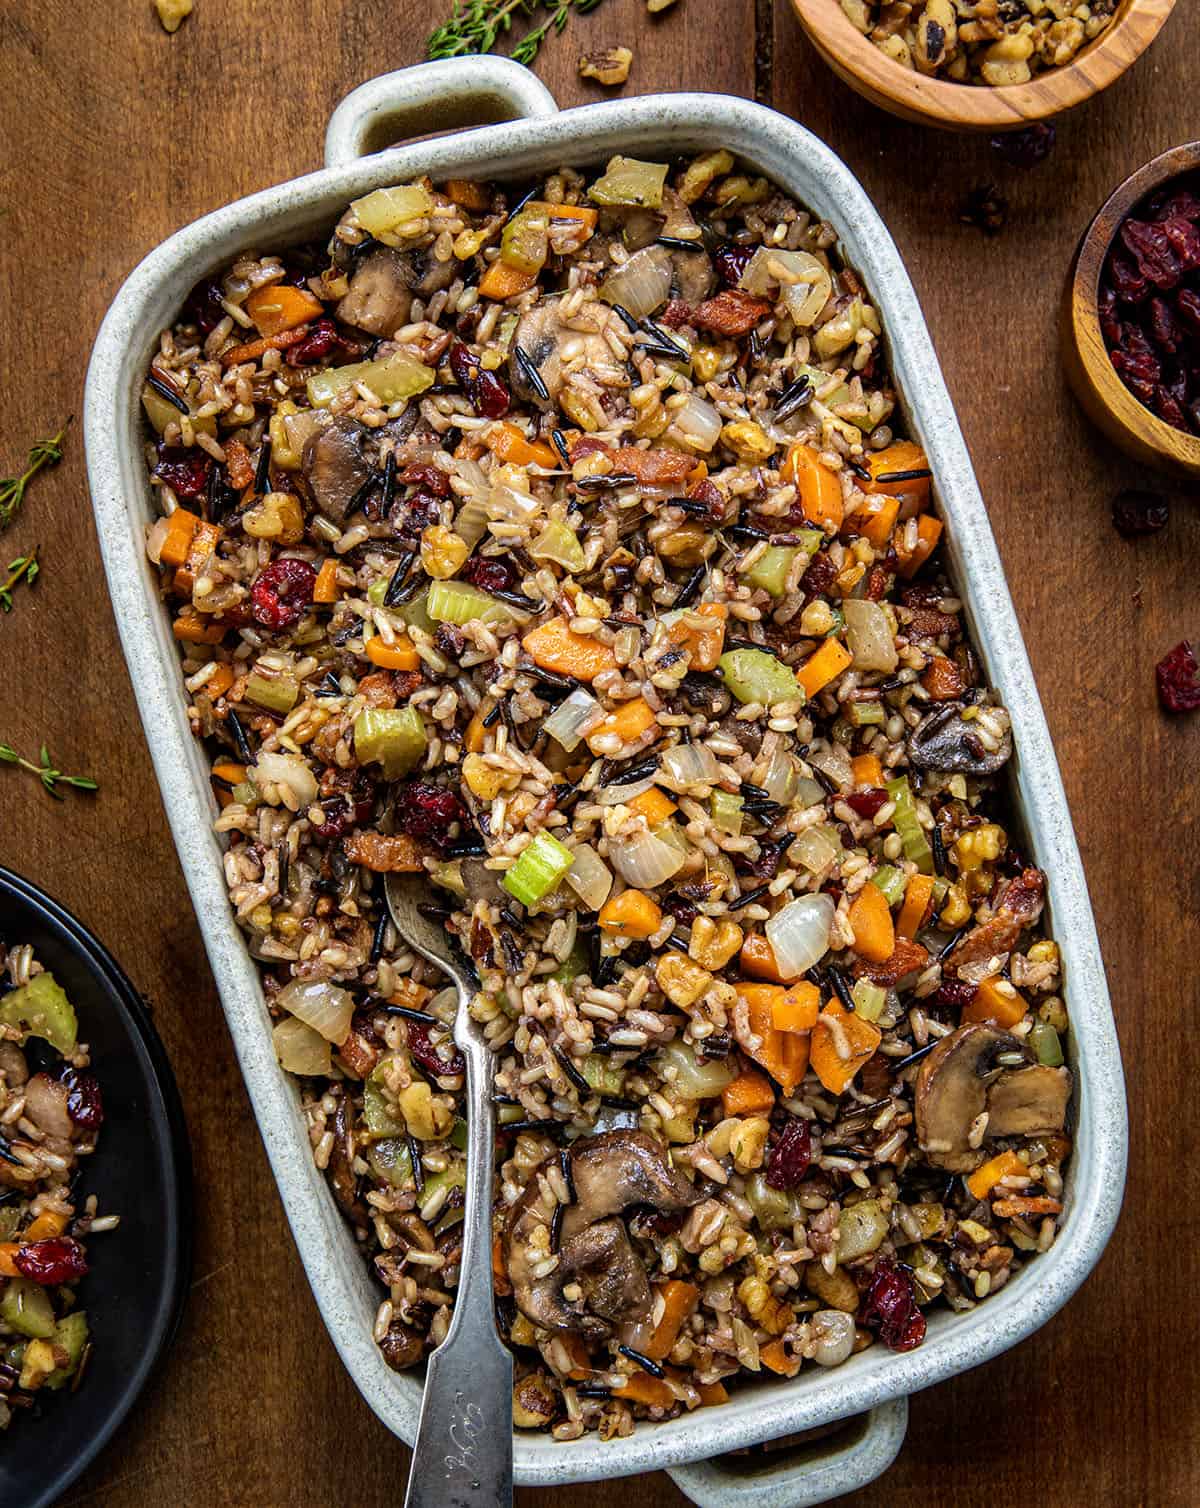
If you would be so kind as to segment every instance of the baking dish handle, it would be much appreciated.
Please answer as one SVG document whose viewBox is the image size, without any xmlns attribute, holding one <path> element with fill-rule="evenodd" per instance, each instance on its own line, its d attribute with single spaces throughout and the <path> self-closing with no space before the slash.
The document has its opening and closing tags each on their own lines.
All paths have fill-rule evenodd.
<svg viewBox="0 0 1200 1508">
<path fill-rule="evenodd" d="M 504 57 L 470 56 L 423 64 L 382 75 L 357 87 L 339 103 L 330 120 L 325 139 L 326 166 L 341 167 L 404 140 L 408 135 L 469 128 L 504 121 L 550 116 L 559 109 L 551 92 L 527 68 Z"/>
<path fill-rule="evenodd" d="M 836 1433 L 763 1458 L 728 1456 L 668 1468 L 668 1475 L 697 1508 L 808 1508 L 868 1485 L 889 1468 L 900 1450 L 907 1424 L 908 1400 L 901 1397 L 845 1422 Z"/>
</svg>

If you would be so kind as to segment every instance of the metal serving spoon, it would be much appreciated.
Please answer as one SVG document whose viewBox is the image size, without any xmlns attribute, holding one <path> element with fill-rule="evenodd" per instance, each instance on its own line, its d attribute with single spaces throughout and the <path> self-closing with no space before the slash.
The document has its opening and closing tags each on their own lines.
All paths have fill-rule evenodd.
<svg viewBox="0 0 1200 1508">
<path fill-rule="evenodd" d="M 450 976 L 459 994 L 453 1035 L 466 1060 L 468 1141 L 462 1257 L 453 1317 L 445 1340 L 430 1356 L 404 1508 L 490 1508 L 511 1504 L 513 1495 L 512 1356 L 500 1338 L 495 1322 L 491 1253 L 492 1173 L 494 1159 L 493 1056 L 468 1009 L 474 989 L 463 960 L 455 954 L 445 928 L 421 915 L 417 905 L 429 897 L 427 876 L 388 874 L 384 887 L 392 921 L 407 944 Z"/>
</svg>

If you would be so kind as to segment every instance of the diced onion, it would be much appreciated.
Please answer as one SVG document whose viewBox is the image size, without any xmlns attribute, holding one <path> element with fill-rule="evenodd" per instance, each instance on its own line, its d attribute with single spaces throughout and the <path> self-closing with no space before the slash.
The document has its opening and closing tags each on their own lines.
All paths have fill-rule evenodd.
<svg viewBox="0 0 1200 1508">
<path fill-rule="evenodd" d="M 863 599 L 847 598 L 843 603 L 846 626 L 846 642 L 853 656 L 854 669 L 864 671 L 893 672 L 898 664 L 898 654 L 887 612 L 880 603 Z"/>
<path fill-rule="evenodd" d="M 592 800 L 603 808 L 627 804 L 650 789 L 655 784 L 656 774 L 651 774 L 638 781 L 625 784 L 613 784 L 600 788 L 592 793 Z"/>
<path fill-rule="evenodd" d="M 662 756 L 658 782 L 674 792 L 686 794 L 698 786 L 711 786 L 719 779 L 719 766 L 711 750 L 706 746 L 692 743 L 677 745 Z"/>
<path fill-rule="evenodd" d="M 836 843 L 828 828 L 811 828 L 804 831 L 796 840 L 791 850 L 797 861 L 816 876 L 826 872 L 837 858 L 840 851 L 840 844 Z"/>
<path fill-rule="evenodd" d="M 577 688 L 563 701 L 545 721 L 543 730 L 568 753 L 576 749 L 585 735 L 604 719 L 604 712 L 598 701 L 582 688 Z"/>
<path fill-rule="evenodd" d="M 818 740 L 806 757 L 810 765 L 821 770 L 840 790 L 847 790 L 854 784 L 849 753 L 840 743 L 829 743 L 823 740 Z"/>
<path fill-rule="evenodd" d="M 379 237 L 395 231 L 406 222 L 424 217 L 432 207 L 432 201 L 427 190 L 419 183 L 376 190 L 350 204 L 359 225 L 370 234 Z"/>
<path fill-rule="evenodd" d="M 677 1039 L 663 1047 L 657 1057 L 657 1065 L 661 1076 L 686 1100 L 696 1101 L 717 1096 L 738 1076 L 735 1064 L 726 1059 L 715 1059 L 700 1063 L 692 1046 Z"/>
<path fill-rule="evenodd" d="M 318 792 L 318 781 L 304 760 L 297 756 L 272 752 L 260 752 L 256 764 L 249 769 L 248 774 L 260 791 L 267 785 L 285 786 L 292 794 L 296 804 L 287 803 L 294 811 L 309 805 L 316 800 Z"/>
<path fill-rule="evenodd" d="M 818 782 L 810 777 L 802 776 L 797 781 L 795 792 L 795 803 L 798 808 L 805 809 L 824 802 L 825 792 Z"/>
<path fill-rule="evenodd" d="M 276 1055 L 282 1067 L 289 1072 L 304 1076 L 321 1077 L 328 1076 L 332 1069 L 330 1042 L 311 1027 L 295 1017 L 287 1017 L 274 1027 L 272 1037 Z"/>
<path fill-rule="evenodd" d="M 765 931 L 777 964 L 784 978 L 789 980 L 798 978 L 819 962 L 828 949 L 831 931 L 836 911 L 835 903 L 827 894 L 802 896 L 790 902 L 766 923 Z"/>
<path fill-rule="evenodd" d="M 648 890 L 662 884 L 680 870 L 686 861 L 686 853 L 679 850 L 674 844 L 651 832 L 635 832 L 632 836 L 613 843 L 610 855 L 610 861 L 627 884 L 637 889 Z"/>
<path fill-rule="evenodd" d="M 686 402 L 676 410 L 673 421 L 673 427 L 677 435 L 687 444 L 696 450 L 711 451 L 718 441 L 722 428 L 722 418 L 714 406 L 693 391 L 688 396 Z"/>
<path fill-rule="evenodd" d="M 757 774 L 754 782 L 764 790 L 772 801 L 785 805 L 789 805 L 797 793 L 798 773 L 794 759 L 782 744 L 777 743 L 764 770 Z"/>
<path fill-rule="evenodd" d="M 161 565 L 161 549 L 166 540 L 170 522 L 164 517 L 156 520 L 147 532 L 146 541 L 146 549 L 149 559 L 156 565 Z"/>
<path fill-rule="evenodd" d="M 663 247 L 652 245 L 635 253 L 626 262 L 609 274 L 599 288 L 599 297 L 612 305 L 619 305 L 637 319 L 645 318 L 657 310 L 669 296 L 672 274 L 671 254 Z"/>
<path fill-rule="evenodd" d="M 576 891 L 587 910 L 599 910 L 608 898 L 613 882 L 613 875 L 591 845 L 583 844 L 574 849 L 574 862 L 566 877 L 567 883 Z"/>
<path fill-rule="evenodd" d="M 326 981 L 293 980 L 281 990 L 275 998 L 278 1005 L 321 1035 L 327 1041 L 340 1046 L 349 1033 L 354 1008 L 353 998 L 348 992 Z"/>
<path fill-rule="evenodd" d="M 761 247 L 748 264 L 740 281 L 740 287 L 759 296 L 780 297 L 795 325 L 811 326 L 832 294 L 831 274 L 820 260 L 808 253 Z"/>
</svg>

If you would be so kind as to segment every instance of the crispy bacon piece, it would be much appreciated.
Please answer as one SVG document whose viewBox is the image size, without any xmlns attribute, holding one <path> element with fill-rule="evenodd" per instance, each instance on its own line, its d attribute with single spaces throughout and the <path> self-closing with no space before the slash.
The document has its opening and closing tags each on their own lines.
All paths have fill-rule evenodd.
<svg viewBox="0 0 1200 1508">
<path fill-rule="evenodd" d="M 375 833 L 360 833 L 349 836 L 345 841 L 346 856 L 352 862 L 377 873 L 417 873 L 422 871 L 421 851 L 415 840 L 406 834 L 388 836 Z"/>
<path fill-rule="evenodd" d="M 707 330 L 726 338 L 737 338 L 746 334 L 770 313 L 773 307 L 770 301 L 738 289 L 727 289 L 700 304 L 692 313 L 692 322 L 697 329 Z"/>
<path fill-rule="evenodd" d="M 943 966 L 943 975 L 951 979 L 964 967 L 1010 952 L 1024 929 L 1034 923 L 1041 914 L 1045 895 L 1045 877 L 1039 869 L 1029 868 L 1008 882 L 998 898 L 996 914 L 990 919 L 975 926 L 947 958 Z"/>
</svg>

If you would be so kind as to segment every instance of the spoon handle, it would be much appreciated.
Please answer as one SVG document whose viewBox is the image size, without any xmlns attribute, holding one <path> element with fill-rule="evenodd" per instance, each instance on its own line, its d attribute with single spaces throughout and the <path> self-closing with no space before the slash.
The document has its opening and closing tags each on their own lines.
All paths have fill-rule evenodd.
<svg viewBox="0 0 1200 1508">
<path fill-rule="evenodd" d="M 491 1264 L 491 1223 L 494 1152 L 493 1057 L 477 1027 L 465 1029 L 468 993 L 460 989 L 459 1026 L 456 1036 L 466 1057 L 468 1101 L 468 1149 L 462 1257 L 453 1320 L 444 1342 L 430 1357 L 404 1508 L 507 1508 L 513 1494 L 512 1356 L 496 1332 Z"/>
</svg>

